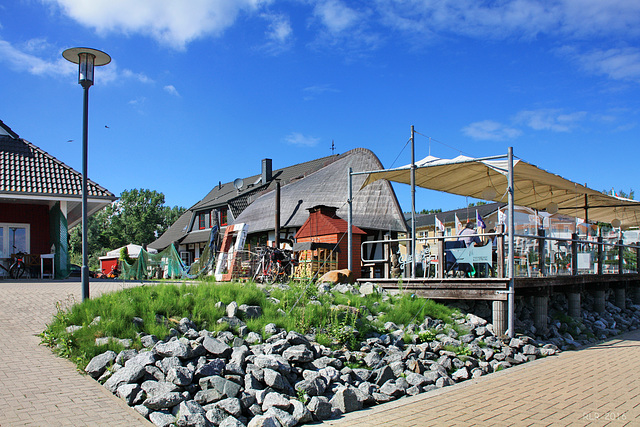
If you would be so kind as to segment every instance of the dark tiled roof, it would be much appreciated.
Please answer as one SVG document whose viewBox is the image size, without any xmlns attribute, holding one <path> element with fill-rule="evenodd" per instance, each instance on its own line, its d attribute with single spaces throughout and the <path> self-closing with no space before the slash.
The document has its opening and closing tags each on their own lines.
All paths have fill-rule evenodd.
<svg viewBox="0 0 640 427">
<path fill-rule="evenodd" d="M 82 193 L 82 175 L 62 162 L 24 139 L 18 138 L 12 131 L 9 135 L 0 135 L 0 194 L 45 195 L 80 197 Z M 116 197 L 110 192 L 89 179 L 88 184 L 88 196 L 94 198 L 102 198 L 115 201 Z M 8 127 L 0 122 L 1 126 L 7 131 Z"/>
<path fill-rule="evenodd" d="M 155 241 L 148 245 L 148 246 L 158 250 L 162 250 L 170 246 L 172 243 L 180 241 L 187 233 L 186 229 L 190 222 L 193 212 L 187 209 L 166 232 Z"/>
</svg>

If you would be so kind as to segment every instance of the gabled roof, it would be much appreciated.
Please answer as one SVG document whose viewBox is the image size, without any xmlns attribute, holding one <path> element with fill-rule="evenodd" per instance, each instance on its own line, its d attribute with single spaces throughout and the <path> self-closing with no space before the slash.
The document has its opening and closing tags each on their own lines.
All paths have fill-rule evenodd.
<svg viewBox="0 0 640 427">
<path fill-rule="evenodd" d="M 347 221 L 334 215 L 335 216 L 330 216 L 321 214 L 319 215 L 311 214 L 307 220 L 298 231 L 296 234 L 296 239 L 302 238 L 322 236 L 347 233 L 348 229 L 348 225 Z M 356 226 L 353 226 L 351 231 L 355 234 L 368 234 Z"/>
<path fill-rule="evenodd" d="M 347 218 L 347 207 L 348 187 L 347 182 L 349 166 L 354 171 L 363 171 L 377 169 L 383 166 L 372 151 L 362 148 L 356 148 L 340 156 L 340 158 L 329 165 L 301 179 L 282 187 L 281 192 L 281 228 L 294 228 L 302 226 L 308 217 L 307 209 L 320 205 L 325 205 L 338 207 L 337 215 L 343 218 Z M 391 231 L 406 231 L 406 225 L 394 192 L 388 181 L 381 180 L 359 190 L 365 180 L 365 175 L 355 175 L 353 179 L 353 224 L 363 229 Z M 234 221 L 238 223 L 245 223 L 249 225 L 249 234 L 275 229 L 275 192 L 271 191 L 255 201 Z"/>
<path fill-rule="evenodd" d="M 243 179 L 245 185 L 243 191 L 237 191 L 232 182 L 221 184 L 215 187 L 200 201 L 189 209 L 195 211 L 229 204 L 233 207 L 237 206 L 238 214 L 259 196 L 274 189 L 276 180 L 279 180 L 282 186 L 306 176 L 339 159 L 342 155 L 332 155 L 286 167 L 272 171 L 272 180 L 265 184 L 261 179 L 261 174 L 253 175 Z"/>
<path fill-rule="evenodd" d="M 4 134 L 0 135 L 0 195 L 53 195 L 65 197 L 82 197 L 82 175 L 70 167 L 26 140 L 20 138 L 0 121 L 0 129 L 10 130 Z M 101 198 L 112 201 L 117 198 L 110 192 L 93 181 L 88 180 L 88 196 L 94 198 Z"/>
<path fill-rule="evenodd" d="M 150 244 L 148 246 L 158 250 L 162 250 L 170 246 L 174 242 L 180 241 L 184 237 L 187 235 L 187 228 L 189 225 L 193 212 L 186 210 L 171 227 L 156 240 Z"/>
</svg>

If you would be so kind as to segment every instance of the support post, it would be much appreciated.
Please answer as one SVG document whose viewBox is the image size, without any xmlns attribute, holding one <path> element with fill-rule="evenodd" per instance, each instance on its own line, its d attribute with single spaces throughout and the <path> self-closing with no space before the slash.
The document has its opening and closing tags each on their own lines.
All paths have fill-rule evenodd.
<svg viewBox="0 0 640 427">
<path fill-rule="evenodd" d="M 598 290 L 594 291 L 594 310 L 599 313 L 604 313 L 605 309 L 605 291 L 603 290 Z"/>
<path fill-rule="evenodd" d="M 411 129 L 411 250 L 408 252 L 411 256 L 411 278 L 415 278 L 416 262 L 416 230 L 415 207 L 415 176 L 416 172 L 415 157 L 415 137 L 414 127 L 412 124 Z"/>
<path fill-rule="evenodd" d="M 635 247 L 636 257 L 636 271 L 639 275 L 640 273 L 640 242 L 636 242 L 635 244 L 636 248 Z"/>
<path fill-rule="evenodd" d="M 581 318 L 581 296 L 580 292 L 569 292 L 567 296 L 568 302 L 568 315 L 575 318 Z"/>
<path fill-rule="evenodd" d="M 514 182 L 513 159 L 513 147 L 508 147 L 508 209 L 509 213 L 508 218 L 508 234 L 509 238 L 508 247 L 508 262 L 509 266 L 508 271 L 509 284 L 508 297 L 508 334 L 512 339 L 515 335 L 514 325 L 515 321 L 515 267 L 514 250 L 515 238 L 514 233 L 515 229 L 514 212 Z"/>
<path fill-rule="evenodd" d="M 507 330 L 508 321 L 507 318 L 507 302 L 503 301 L 492 301 L 492 322 L 494 329 L 494 334 L 499 337 L 505 334 Z"/>
<path fill-rule="evenodd" d="M 548 303 L 549 297 L 546 295 L 536 295 L 534 298 L 534 325 L 539 332 L 543 335 L 547 333 L 548 329 Z"/>
<path fill-rule="evenodd" d="M 438 238 L 437 241 L 437 246 L 438 268 L 437 277 L 441 278 L 445 277 L 444 276 L 446 261 L 445 256 L 443 232 L 436 229 L 435 233 Z"/>
<path fill-rule="evenodd" d="M 500 224 L 498 227 L 499 235 L 497 236 L 496 247 L 497 254 L 496 259 L 497 264 L 496 269 L 496 273 L 498 278 L 505 278 L 505 263 L 504 254 L 505 240 L 504 236 L 505 232 L 505 224 Z"/>
<path fill-rule="evenodd" d="M 386 280 L 387 279 L 391 277 L 390 273 L 391 265 L 391 257 L 390 259 L 391 253 L 389 243 L 384 243 L 383 246 L 383 258 L 386 260 L 383 266 L 384 271 L 383 276 Z M 389 234 L 385 234 L 384 236 L 384 240 L 390 240 L 390 236 Z M 372 274 L 372 278 L 374 277 Z"/>
<path fill-rule="evenodd" d="M 615 305 L 621 309 L 624 310 L 626 309 L 626 292 L 624 287 L 617 287 L 615 288 L 614 289 L 615 301 Z"/>
<path fill-rule="evenodd" d="M 279 249 L 280 247 L 280 222 L 281 188 L 280 181 L 278 180 L 276 181 L 275 196 L 275 247 Z"/>
<path fill-rule="evenodd" d="M 81 83 L 84 90 L 83 103 L 83 122 L 82 157 L 82 263 L 81 273 L 82 289 L 82 302 L 90 298 L 88 257 L 88 225 L 87 221 L 88 213 L 88 204 L 87 199 L 88 195 L 87 178 L 88 138 L 88 104 L 90 83 Z"/>
<path fill-rule="evenodd" d="M 621 239 L 619 240 L 618 241 L 618 274 L 622 274 L 625 272 L 623 271 L 624 265 L 624 244 L 622 239 Z"/>
<path fill-rule="evenodd" d="M 353 272 L 353 262 L 352 258 L 353 254 L 353 236 L 352 229 L 353 225 L 352 212 L 352 174 L 352 169 L 353 168 L 349 167 L 348 172 L 348 229 L 348 249 L 347 253 L 348 263 L 348 269 Z"/>
</svg>

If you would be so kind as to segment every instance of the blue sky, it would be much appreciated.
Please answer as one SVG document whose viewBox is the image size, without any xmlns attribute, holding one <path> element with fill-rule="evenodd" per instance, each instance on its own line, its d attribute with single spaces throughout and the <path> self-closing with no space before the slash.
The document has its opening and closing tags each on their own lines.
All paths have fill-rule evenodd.
<svg viewBox="0 0 640 427">
<path fill-rule="evenodd" d="M 60 54 L 68 47 L 85 46 L 103 50 L 113 58 L 112 63 L 96 69 L 96 83 L 90 90 L 89 177 L 118 195 L 125 189 L 147 188 L 163 192 L 169 205 L 189 206 L 200 200 L 215 184 L 259 173 L 261 158 L 272 158 L 274 169 L 328 155 L 333 140 L 338 154 L 359 146 L 374 151 L 386 168 L 410 162 L 409 147 L 404 149 L 412 124 L 417 132 L 416 157 L 484 156 L 502 154 L 512 145 L 517 157 L 595 189 L 638 190 L 640 98 L 640 2 L 627 0 L 503 0 L 498 2 L 474 0 L 290 0 L 190 0 L 17 0 L 0 2 L 0 119 L 21 136 L 80 171 L 81 167 L 82 88 L 77 84 L 77 66 L 64 60 Z M 466 199 L 419 190 L 417 209 L 464 207 Z M 399 185 L 396 192 L 405 211 L 410 208 L 409 187 Z"/>
</svg>

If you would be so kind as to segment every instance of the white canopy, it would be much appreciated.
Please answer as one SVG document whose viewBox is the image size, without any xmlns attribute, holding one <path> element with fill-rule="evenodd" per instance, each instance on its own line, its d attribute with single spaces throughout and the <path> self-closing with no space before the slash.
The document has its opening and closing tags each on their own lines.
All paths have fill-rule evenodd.
<svg viewBox="0 0 640 427">
<path fill-rule="evenodd" d="M 514 204 L 535 209 L 553 211 L 556 206 L 562 214 L 610 223 L 616 219 L 620 221 L 623 228 L 640 225 L 640 202 L 624 198 L 607 195 L 544 170 L 518 159 L 514 161 Z M 476 159 L 464 156 L 459 156 L 453 159 L 445 159 L 429 156 L 416 162 L 416 171 L 415 186 L 485 200 L 500 202 L 507 202 L 508 168 L 508 160 L 499 156 L 486 159 Z M 380 179 L 386 179 L 390 181 L 410 184 L 411 164 L 392 169 L 370 172 L 362 187 Z"/>
<path fill-rule="evenodd" d="M 126 245 L 129 256 L 134 259 L 138 258 L 141 250 L 143 246 L 132 244 Z M 107 252 L 106 256 L 100 258 L 100 259 L 105 258 L 116 258 L 120 256 L 120 252 L 123 247 Z M 151 248 L 147 248 L 147 253 L 155 253 L 159 252 L 155 249 Z"/>
</svg>

